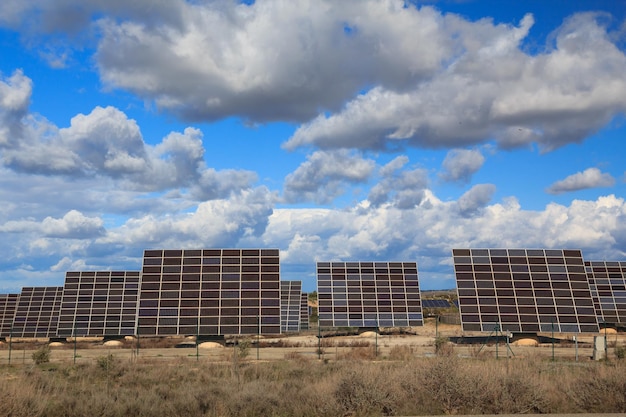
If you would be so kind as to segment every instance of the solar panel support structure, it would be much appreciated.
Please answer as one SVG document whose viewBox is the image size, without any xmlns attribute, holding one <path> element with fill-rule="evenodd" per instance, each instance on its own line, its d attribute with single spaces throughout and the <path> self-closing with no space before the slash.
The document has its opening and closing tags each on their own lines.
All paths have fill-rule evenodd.
<svg viewBox="0 0 626 417">
<path fill-rule="evenodd" d="M 198 316 L 197 322 L 196 341 L 196 359 L 198 362 L 199 358 L 199 347 L 200 339 L 199 330 L 199 326 L 200 320 Z"/>
<path fill-rule="evenodd" d="M 260 355 L 260 346 L 261 326 L 261 320 L 260 316 L 257 316 L 257 330 L 258 328 L 257 334 L 256 353 L 256 357 L 257 361 L 259 361 Z"/>
<path fill-rule="evenodd" d="M 137 323 L 136 332 L 136 338 L 137 336 L 136 344 L 136 356 L 138 359 L 140 347 L 140 333 L 139 326 Z"/>
<path fill-rule="evenodd" d="M 74 348 L 73 357 L 73 361 L 74 365 L 76 363 L 77 347 L 76 327 L 76 322 L 74 319 L 73 332 L 72 330 L 73 336 Z"/>
<path fill-rule="evenodd" d="M 321 348 L 321 328 L 319 324 L 319 319 L 318 322 L 318 337 L 317 335 L 318 341 L 318 360 L 320 360 L 322 351 Z"/>
<path fill-rule="evenodd" d="M 375 357 L 379 356 L 378 355 L 378 329 L 375 333 Z"/>
<path fill-rule="evenodd" d="M 9 337 L 9 344 L 8 361 L 8 365 L 12 364 L 11 363 L 12 342 L 13 329 L 13 325 L 11 325 Z"/>
<path fill-rule="evenodd" d="M 481 347 L 478 352 L 479 354 L 486 345 L 487 345 L 490 339 L 495 331 L 496 349 L 496 359 L 499 359 L 499 338 L 504 335 L 506 340 L 505 344 L 507 348 L 507 359 L 509 351 L 514 357 L 515 355 L 510 346 L 508 334 L 506 336 L 501 329 L 500 324 L 496 324 L 493 329 L 489 334 L 485 342 Z"/>
<path fill-rule="evenodd" d="M 552 360 L 554 363 L 555 359 L 555 350 L 554 327 L 554 321 L 552 321 L 551 324 L 551 340 L 552 348 L 551 346 L 552 352 Z"/>
</svg>

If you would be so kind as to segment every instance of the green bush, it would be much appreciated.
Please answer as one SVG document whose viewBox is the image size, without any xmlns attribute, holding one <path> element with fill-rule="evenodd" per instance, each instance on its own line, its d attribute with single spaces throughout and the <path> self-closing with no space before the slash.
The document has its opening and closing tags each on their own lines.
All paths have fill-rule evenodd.
<svg viewBox="0 0 626 417">
<path fill-rule="evenodd" d="M 115 363 L 115 359 L 113 355 L 109 353 L 109 355 L 98 357 L 96 361 L 99 368 L 105 371 L 108 371 L 112 369 Z"/>
<path fill-rule="evenodd" d="M 38 349 L 34 352 L 33 351 L 32 358 L 33 360 L 37 365 L 50 362 L 51 349 L 48 345 L 44 345 Z"/>
<path fill-rule="evenodd" d="M 435 339 L 435 353 L 439 356 L 451 356 L 454 350 L 453 346 L 449 343 L 449 338 L 440 336 Z"/>
<path fill-rule="evenodd" d="M 239 358 L 244 359 L 248 356 L 250 352 L 250 348 L 251 344 L 249 340 L 239 340 L 237 344 L 238 351 L 237 354 Z"/>
</svg>

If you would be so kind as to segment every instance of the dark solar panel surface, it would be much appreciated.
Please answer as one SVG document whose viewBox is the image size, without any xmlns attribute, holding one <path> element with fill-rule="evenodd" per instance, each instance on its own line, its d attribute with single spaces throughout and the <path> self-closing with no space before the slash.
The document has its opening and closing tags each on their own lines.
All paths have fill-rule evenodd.
<svg viewBox="0 0 626 417">
<path fill-rule="evenodd" d="M 281 295 L 281 332 L 298 332 L 300 329 L 300 311 L 301 305 L 302 285 L 301 281 L 280 281 Z"/>
<path fill-rule="evenodd" d="M 459 305 L 463 330 L 490 332 L 496 329 L 514 332 L 562 332 L 567 333 L 598 332 L 599 328 L 582 257 L 581 250 L 505 249 L 454 249 L 453 253 Z"/>
<path fill-rule="evenodd" d="M 36 337 L 45 338 L 56 337 L 59 314 L 63 287 L 24 287 L 19 295 L 13 323 L 12 336 L 28 338 Z"/>
<path fill-rule="evenodd" d="M 452 306 L 448 300 L 440 299 L 422 299 L 422 307 L 425 308 L 447 308 Z"/>
<path fill-rule="evenodd" d="M 11 337 L 11 330 L 13 323 L 18 300 L 19 294 L 0 294 L 0 337 Z"/>
<path fill-rule="evenodd" d="M 138 301 L 138 291 L 140 276 L 140 271 L 77 271 L 66 273 L 64 288 L 59 318 L 58 335 L 62 337 L 79 336 L 111 336 L 134 335 L 135 331 Z"/>
<path fill-rule="evenodd" d="M 140 286 L 138 317 L 138 335 L 224 335 L 257 334 L 260 330 L 262 334 L 280 334 L 280 277 L 278 249 L 201 249 L 197 250 L 145 250 Z"/>
<path fill-rule="evenodd" d="M 308 293 L 301 293 L 300 312 L 300 330 L 309 330 L 309 314 L 308 297 Z"/>
<path fill-rule="evenodd" d="M 320 327 L 398 327 L 423 326 L 423 318 L 416 262 L 317 262 L 318 311 Z"/>
<path fill-rule="evenodd" d="M 587 261 L 585 264 L 590 289 L 598 319 L 601 323 L 614 324 L 622 324 L 626 323 L 626 262 L 594 261 Z"/>
</svg>

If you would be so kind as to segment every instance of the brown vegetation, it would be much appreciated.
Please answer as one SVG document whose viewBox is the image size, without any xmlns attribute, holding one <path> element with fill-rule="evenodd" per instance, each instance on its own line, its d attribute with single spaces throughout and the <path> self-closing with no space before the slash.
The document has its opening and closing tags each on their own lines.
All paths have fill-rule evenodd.
<svg viewBox="0 0 626 417">
<path fill-rule="evenodd" d="M 415 358 L 409 346 L 394 347 L 387 358 L 374 357 L 374 346 L 353 346 L 334 361 L 320 361 L 293 353 L 286 360 L 259 362 L 238 355 L 241 360 L 208 361 L 182 357 L 168 361 L 144 359 L 135 360 L 117 359 L 115 353 L 77 364 L 51 362 L 34 365 L 0 366 L 0 415 L 5 416 L 155 416 L 159 415 L 176 416 L 336 416 L 526 413 L 626 412 L 626 365 L 623 361 L 603 362 L 556 362 L 536 358 L 510 359 L 460 358 L 455 355 Z"/>
</svg>

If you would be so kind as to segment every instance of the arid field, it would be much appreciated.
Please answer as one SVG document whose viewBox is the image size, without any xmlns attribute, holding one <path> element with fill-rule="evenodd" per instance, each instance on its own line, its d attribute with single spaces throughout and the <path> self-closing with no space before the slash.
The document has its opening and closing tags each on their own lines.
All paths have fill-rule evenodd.
<svg viewBox="0 0 626 417">
<path fill-rule="evenodd" d="M 229 340 L 226 346 L 208 343 L 196 348 L 192 339 L 141 339 L 138 351 L 136 340 L 126 340 L 116 347 L 96 339 L 65 343 L 46 352 L 47 343 L 17 340 L 9 349 L 6 343 L 0 347 L 0 416 L 331 416 L 558 413 L 626 413 L 626 359 L 622 359 L 626 338 L 623 334 L 609 334 L 608 360 L 591 360 L 593 335 L 578 338 L 578 346 L 564 335 L 555 335 L 556 343 L 545 343 L 547 335 L 538 346 L 518 346 L 514 340 L 510 345 L 487 338 L 480 343 L 466 344 L 471 335 L 461 335 L 459 326 L 428 324 L 415 334 L 373 334 L 317 337 L 315 332 L 291 337 Z"/>
</svg>

